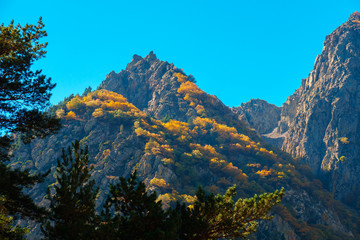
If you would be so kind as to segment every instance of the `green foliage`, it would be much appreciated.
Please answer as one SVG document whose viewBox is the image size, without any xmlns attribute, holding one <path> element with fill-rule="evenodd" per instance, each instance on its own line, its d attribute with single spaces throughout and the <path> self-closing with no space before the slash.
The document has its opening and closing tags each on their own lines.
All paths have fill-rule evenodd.
<svg viewBox="0 0 360 240">
<path fill-rule="evenodd" d="M 29 24 L 23 26 L 11 24 L 7 26 L 1 25 L 0 28 L 0 121 L 0 130 L 3 132 L 10 132 L 19 131 L 23 133 L 24 140 L 28 141 L 37 136 L 43 137 L 55 130 L 59 129 L 59 123 L 56 118 L 43 112 L 43 109 L 49 106 L 50 91 L 55 87 L 45 75 L 41 74 L 41 70 L 32 71 L 31 67 L 33 63 L 43 57 L 46 53 L 45 48 L 48 43 L 39 43 L 40 39 L 46 36 L 46 31 L 42 30 L 44 26 L 40 18 L 37 26 Z"/>
<path fill-rule="evenodd" d="M 184 204 L 177 203 L 177 207 L 163 210 L 161 201 L 156 201 L 156 193 L 147 194 L 145 184 L 136 180 L 136 172 L 128 179 L 120 178 L 120 183 L 111 186 L 110 195 L 107 200 L 102 213 L 102 222 L 98 234 L 104 239 L 181 239 L 185 240 L 208 239 L 213 239 L 244 238 L 256 231 L 257 223 L 256 221 L 262 219 L 272 219 L 268 214 L 271 208 L 276 204 L 280 202 L 284 194 L 284 189 L 272 193 L 264 194 L 247 199 L 240 199 L 235 202 L 234 198 L 236 194 L 236 187 L 234 186 L 228 189 L 224 195 L 206 194 L 202 187 L 197 191 L 196 198 L 193 204 L 188 207 Z"/>
<path fill-rule="evenodd" d="M 90 179 L 91 176 L 90 171 L 93 169 L 87 166 L 89 162 L 88 155 L 88 148 L 80 149 L 79 141 L 75 141 L 72 145 L 73 149 L 69 147 L 66 155 L 64 148 L 62 155 L 62 160 L 57 160 L 56 178 L 57 183 L 54 187 L 54 194 L 48 187 L 47 198 L 50 202 L 50 219 L 43 223 L 42 229 L 46 239 L 90 239 L 94 238 L 95 234 L 96 221 L 95 206 L 96 197 L 99 190 L 94 188 L 95 181 Z"/>
<path fill-rule="evenodd" d="M 25 238 L 23 237 L 27 234 L 28 230 L 29 229 L 25 229 L 18 226 L 14 227 L 15 222 L 14 224 L 13 218 L 8 215 L 8 211 L 5 207 L 5 202 L 6 202 L 5 198 L 0 196 L 0 239 L 7 240 L 20 240 Z"/>
<path fill-rule="evenodd" d="M 99 235 L 104 239 L 131 239 L 138 240 L 167 239 L 176 239 L 176 219 L 170 218 L 171 210 L 163 210 L 161 201 L 156 201 L 157 197 L 156 192 L 150 194 L 147 193 L 145 183 L 137 181 L 136 170 L 129 179 L 120 178 L 120 183 L 110 186 L 110 195 L 107 200 L 102 213 L 103 222 L 100 226 Z"/>
<path fill-rule="evenodd" d="M 43 180 L 44 175 L 30 175 L 28 170 L 10 169 L 6 164 L 9 159 L 9 155 L 12 139 L 9 134 L 20 133 L 22 140 L 28 142 L 36 137 L 44 137 L 58 130 L 60 126 L 59 120 L 43 111 L 49 104 L 50 92 L 56 85 L 51 83 L 49 78 L 42 74 L 40 70 L 33 71 L 31 67 L 33 63 L 43 57 L 46 53 L 45 48 L 48 43 L 40 43 L 40 40 L 47 34 L 43 29 L 44 25 L 40 19 L 37 25 L 26 24 L 25 26 L 16 25 L 12 22 L 6 27 L 3 23 L 0 27 L 0 129 L 1 133 L 0 142 L 0 195 L 5 196 L 6 200 L 3 204 L 9 215 L 16 217 L 27 217 L 38 220 L 45 215 L 42 208 L 37 207 L 29 196 L 23 193 L 23 187 L 30 187 Z"/>
<path fill-rule="evenodd" d="M 202 239 L 218 239 L 241 238 L 245 238 L 255 231 L 258 225 L 257 220 L 264 219 L 268 220 L 272 218 L 268 213 L 274 205 L 280 202 L 284 194 L 284 189 L 271 193 L 263 194 L 259 196 L 255 195 L 254 197 L 246 199 L 238 199 L 235 203 L 234 199 L 236 194 L 236 185 L 228 189 L 224 195 L 207 194 L 200 187 L 196 194 L 196 202 L 191 206 L 186 208 L 180 205 L 177 206 L 177 211 L 180 212 L 182 222 L 180 234 L 180 239 L 189 239 L 193 240 Z"/>
</svg>

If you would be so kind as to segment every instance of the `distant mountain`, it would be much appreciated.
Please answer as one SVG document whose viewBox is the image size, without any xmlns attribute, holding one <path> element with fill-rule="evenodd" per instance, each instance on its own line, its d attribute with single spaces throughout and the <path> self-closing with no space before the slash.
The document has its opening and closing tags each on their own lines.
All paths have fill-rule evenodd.
<svg viewBox="0 0 360 240">
<path fill-rule="evenodd" d="M 241 116 L 245 114 L 251 116 L 255 114 L 259 116 L 263 115 L 260 120 L 247 120 L 251 126 L 264 135 L 265 139 L 269 139 L 294 157 L 300 158 L 302 162 L 308 164 L 316 175 L 322 178 L 327 183 L 327 187 L 335 197 L 360 210 L 360 140 L 360 16 L 360 12 L 354 12 L 347 21 L 326 37 L 322 53 L 316 59 L 314 67 L 308 77 L 302 81 L 300 88 L 283 104 L 280 115 L 269 115 L 269 106 L 264 106 L 260 109 L 251 109 L 250 114 L 243 110 L 239 112 Z M 264 132 L 259 123 L 265 118 L 279 119 L 275 127 Z M 243 105 L 251 105 L 251 102 Z"/>
<path fill-rule="evenodd" d="M 94 167 L 93 177 L 101 189 L 99 203 L 103 202 L 110 184 L 120 176 L 127 176 L 136 169 L 150 191 L 156 190 L 165 207 L 173 204 L 176 199 L 191 204 L 196 189 L 201 184 L 207 191 L 222 193 L 231 185 L 237 184 L 240 197 L 247 197 L 285 187 L 286 193 L 282 203 L 274 209 L 275 218 L 270 222 L 262 222 L 259 230 L 255 236 L 259 239 L 355 239 L 360 237 L 360 217 L 342 204 L 333 200 L 331 194 L 322 188 L 321 182 L 314 178 L 308 168 L 281 151 L 263 141 L 258 134 L 239 119 L 237 114 L 227 107 L 217 98 L 202 91 L 195 83 L 194 78 L 171 64 L 161 61 L 152 53 L 143 58 L 136 55 L 126 69 L 119 73 L 111 72 L 96 91 L 86 93 L 81 96 L 71 96 L 52 108 L 51 112 L 62 118 L 63 128 L 59 133 L 42 140 L 35 140 L 29 145 L 23 145 L 19 140 L 14 146 L 14 156 L 12 167 L 29 167 L 33 172 L 53 170 L 46 182 L 31 189 L 30 193 L 40 204 L 46 204 L 44 197 L 46 188 L 55 181 L 52 175 L 62 148 L 69 146 L 74 139 L 79 139 L 82 145 L 88 145 L 91 163 Z M 37 235 L 36 228 L 31 232 L 33 237 Z"/>
<path fill-rule="evenodd" d="M 255 128 L 257 132 L 261 134 L 265 134 L 271 132 L 277 125 L 280 119 L 281 107 L 278 107 L 263 100 L 259 99 L 253 99 L 246 103 L 242 103 L 241 106 L 232 108 L 234 109 L 232 110 L 240 115 L 240 119 L 246 123 L 250 127 Z"/>
</svg>

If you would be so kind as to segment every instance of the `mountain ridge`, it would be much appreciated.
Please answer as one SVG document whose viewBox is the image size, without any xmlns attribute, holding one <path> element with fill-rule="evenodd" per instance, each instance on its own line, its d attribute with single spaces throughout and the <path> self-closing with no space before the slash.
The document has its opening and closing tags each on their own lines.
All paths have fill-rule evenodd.
<svg viewBox="0 0 360 240">
<path fill-rule="evenodd" d="M 360 166 L 357 161 L 360 151 L 358 139 L 360 137 L 359 110 L 360 98 L 358 93 L 360 89 L 360 12 L 354 12 L 345 23 L 337 28 L 325 38 L 323 51 L 316 59 L 313 69 L 307 78 L 302 80 L 301 86 L 287 100 L 283 105 L 277 126 L 271 130 L 270 134 L 263 136 L 293 156 L 302 159 L 302 162 L 310 165 L 314 173 L 323 180 L 336 199 L 340 199 L 355 208 L 360 209 L 358 193 L 359 188 Z M 251 125 L 256 129 L 256 125 Z"/>
</svg>

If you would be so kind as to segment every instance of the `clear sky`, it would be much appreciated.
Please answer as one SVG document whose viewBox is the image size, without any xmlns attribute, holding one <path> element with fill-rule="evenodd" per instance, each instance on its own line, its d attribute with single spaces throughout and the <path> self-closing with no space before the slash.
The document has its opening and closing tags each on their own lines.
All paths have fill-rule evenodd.
<svg viewBox="0 0 360 240">
<path fill-rule="evenodd" d="M 49 42 L 47 57 L 39 61 L 36 66 L 44 71 L 58 85 L 53 91 L 52 103 L 56 103 L 72 93 L 82 93 L 86 87 L 96 88 L 110 71 L 120 72 L 135 54 L 145 57 L 152 50 L 159 59 L 173 63 L 188 74 L 193 74 L 199 86 L 208 93 L 215 95 L 229 106 L 236 106 L 253 98 L 259 98 L 280 106 L 300 85 L 302 79 L 307 77 L 312 68 L 316 56 L 321 53 L 323 42 L 326 36 L 348 19 L 349 15 L 355 11 L 360 11 L 360 0 L 304 0 L 300 1 L 278 0 L 245 1 L 241 0 L 226 1 L 151 1 L 147 0 L 129 1 L 118 1 L 66 0 L 59 1 L 17 0 L 0 0 L 0 21 L 8 25 L 13 18 L 17 24 L 36 23 L 41 15 L 49 36 L 45 40 Z"/>
</svg>

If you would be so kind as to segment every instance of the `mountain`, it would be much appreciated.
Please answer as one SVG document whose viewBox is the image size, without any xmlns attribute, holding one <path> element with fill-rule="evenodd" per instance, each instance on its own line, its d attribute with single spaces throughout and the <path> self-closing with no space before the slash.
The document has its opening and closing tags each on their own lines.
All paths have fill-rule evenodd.
<svg viewBox="0 0 360 240">
<path fill-rule="evenodd" d="M 323 51 L 316 59 L 314 67 L 307 78 L 302 81 L 300 88 L 295 91 L 282 106 L 280 115 L 269 115 L 269 106 L 265 105 L 255 111 L 252 109 L 249 114 L 245 110 L 240 111 L 240 115 L 247 114 L 251 116 L 255 114 L 264 118 L 279 119 L 275 127 L 264 132 L 257 123 L 262 120 L 248 120 L 249 124 L 267 139 L 295 157 L 300 158 L 302 162 L 308 164 L 316 175 L 324 180 L 328 188 L 336 199 L 340 199 L 360 211 L 360 197 L 358 193 L 360 189 L 360 144 L 359 140 L 360 134 L 360 30 L 360 12 L 354 12 L 346 22 L 325 38 Z M 243 105 L 251 105 L 251 102 Z"/>
<path fill-rule="evenodd" d="M 259 99 L 252 99 L 246 103 L 242 103 L 241 106 L 233 108 L 233 111 L 240 115 L 240 120 L 246 123 L 248 127 L 253 127 L 260 134 L 265 134 L 271 132 L 277 125 L 280 119 L 281 107 L 278 107 L 263 100 Z"/>
<path fill-rule="evenodd" d="M 103 202 L 110 183 L 114 183 L 119 176 L 128 176 L 135 168 L 151 192 L 156 190 L 165 207 L 172 205 L 176 199 L 191 204 L 196 189 L 201 184 L 208 192 L 223 193 L 230 185 L 237 184 L 239 197 L 247 197 L 285 187 L 286 193 L 281 205 L 274 208 L 274 219 L 270 222 L 261 222 L 259 230 L 253 238 L 262 239 L 355 239 L 360 237 L 360 217 L 340 202 L 333 200 L 331 194 L 323 188 L 321 182 L 313 177 L 309 169 L 283 152 L 262 140 L 259 134 L 248 128 L 246 123 L 240 120 L 238 114 L 227 107 L 216 97 L 201 90 L 195 83 L 195 79 L 169 63 L 158 60 L 153 52 L 144 58 L 135 55 L 124 71 L 109 74 L 96 91 L 85 91 L 83 95 L 70 96 L 49 111 L 62 118 L 63 127 L 60 132 L 45 139 L 38 139 L 25 146 L 18 140 L 14 146 L 14 157 L 11 165 L 15 167 L 30 168 L 32 172 L 44 172 L 50 169 L 51 173 L 45 182 L 30 190 L 30 194 L 42 205 L 48 204 L 44 198 L 47 187 L 55 183 L 53 175 L 56 165 L 56 159 L 60 157 L 61 149 L 68 146 L 77 138 L 83 146 L 88 144 L 91 163 L 94 168 L 92 176 L 100 187 L 99 204 Z M 33 228 L 31 237 L 37 236 L 37 228 Z"/>
</svg>

